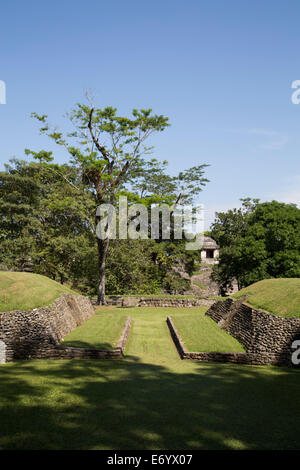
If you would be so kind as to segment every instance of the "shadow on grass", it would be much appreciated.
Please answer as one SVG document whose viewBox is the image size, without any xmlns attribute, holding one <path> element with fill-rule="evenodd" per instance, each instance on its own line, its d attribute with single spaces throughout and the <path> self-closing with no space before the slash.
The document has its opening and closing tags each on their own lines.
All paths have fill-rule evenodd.
<svg viewBox="0 0 300 470">
<path fill-rule="evenodd" d="M 296 449 L 300 447 L 298 432 L 300 423 L 299 372 L 293 370 L 217 364 L 196 364 L 192 371 L 176 373 L 164 367 L 139 362 L 139 357 L 127 357 L 126 361 L 91 361 L 87 360 L 19 362 L 0 366 L 0 449 L 194 449 L 227 449 L 236 448 L 259 449 Z"/>
<path fill-rule="evenodd" d="M 91 343 L 85 342 L 83 341 L 74 340 L 70 341 L 65 341 L 59 345 L 59 348 L 62 349 L 69 347 L 82 348 L 100 350 L 111 350 L 115 348 L 115 346 L 111 343 L 104 342 L 94 343 L 91 346 Z"/>
</svg>

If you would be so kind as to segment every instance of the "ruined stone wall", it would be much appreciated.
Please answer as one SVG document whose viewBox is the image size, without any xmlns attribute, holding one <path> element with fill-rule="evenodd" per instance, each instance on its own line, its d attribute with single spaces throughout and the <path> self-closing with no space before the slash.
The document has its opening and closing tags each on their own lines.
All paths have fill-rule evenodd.
<svg viewBox="0 0 300 470">
<path fill-rule="evenodd" d="M 57 356 L 56 346 L 75 328 L 80 325 L 94 314 L 93 306 L 88 298 L 81 296 L 75 296 L 68 294 L 64 294 L 50 306 L 37 308 L 31 311 L 13 311 L 0 313 L 0 338 L 5 344 L 6 349 L 5 353 L 6 357 L 6 362 L 21 359 L 28 359 L 50 357 Z"/>
<path fill-rule="evenodd" d="M 218 323 L 229 311 L 233 302 L 233 299 L 229 298 L 225 299 L 227 300 L 214 302 L 206 313 L 207 314 L 216 322 Z"/>
<path fill-rule="evenodd" d="M 124 357 L 124 353 L 126 345 L 128 339 L 131 326 L 131 318 L 127 316 L 121 335 L 117 344 L 116 348 L 108 350 L 102 350 L 91 348 L 67 347 L 60 347 L 56 346 L 52 348 L 48 348 L 40 349 L 39 354 L 39 358 L 56 359 L 121 359 Z"/>
<path fill-rule="evenodd" d="M 174 343 L 181 359 L 186 359 L 201 362 L 210 362 L 231 363 L 249 365 L 261 365 L 294 366 L 291 362 L 291 356 L 286 354 L 284 355 L 280 352 L 261 351 L 259 352 L 196 352 L 187 350 L 183 341 L 170 316 L 167 316 L 167 324 Z"/>
<path fill-rule="evenodd" d="M 106 301 L 108 305 L 116 305 L 126 307 L 172 307 L 176 308 L 204 306 L 209 307 L 215 302 L 213 299 L 205 298 L 197 298 L 193 299 L 185 298 L 174 298 L 170 297 L 162 298 L 134 297 L 129 297 L 116 296 L 114 297 L 107 297 Z M 96 300 L 92 300 L 93 303 L 96 304 Z"/>
<path fill-rule="evenodd" d="M 245 299 L 241 299 L 235 302 L 231 298 L 225 301 L 217 302 L 205 313 L 217 322 L 219 326 L 225 330 L 239 341 L 245 348 L 247 353 L 265 356 L 269 355 L 276 358 L 277 364 L 291 365 L 292 348 L 292 344 L 294 340 L 300 339 L 300 319 L 296 318 L 283 318 L 251 307 L 245 303 Z"/>
</svg>

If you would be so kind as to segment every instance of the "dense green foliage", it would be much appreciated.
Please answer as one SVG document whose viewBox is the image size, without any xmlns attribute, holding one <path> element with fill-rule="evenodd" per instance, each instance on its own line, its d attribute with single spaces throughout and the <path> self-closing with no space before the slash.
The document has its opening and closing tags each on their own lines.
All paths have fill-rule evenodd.
<svg viewBox="0 0 300 470">
<path fill-rule="evenodd" d="M 236 293 L 233 297 L 237 299 L 242 297 L 247 296 L 247 302 L 254 307 L 265 310 L 279 316 L 288 317 L 296 317 L 300 318 L 300 278 L 280 278 L 276 279 L 268 279 L 252 284 Z"/>
<path fill-rule="evenodd" d="M 231 286 L 233 280 L 237 279 L 240 289 L 260 280 L 271 278 L 295 278 L 300 277 L 300 210 L 296 205 L 280 203 L 276 201 L 261 203 L 257 200 L 244 199 L 242 208 L 231 210 L 225 213 L 217 213 L 217 217 L 212 227 L 211 235 L 220 246 L 220 260 L 219 265 L 214 267 L 214 278 L 224 291 Z"/>
<path fill-rule="evenodd" d="M 80 193 L 80 197 L 75 187 L 67 182 L 63 177 L 67 175 L 69 181 L 76 182 L 78 175 L 72 167 L 66 165 L 58 166 L 51 166 L 36 162 L 12 161 L 10 165 L 6 165 L 6 171 L 0 172 L 0 235 L 1 239 L 0 254 L 0 262 L 2 269 L 19 270 L 32 270 L 37 273 L 43 274 L 62 283 L 71 280 L 74 286 L 87 276 L 87 271 L 89 267 L 89 259 L 95 243 L 92 233 L 93 223 L 92 210 L 93 206 L 90 195 L 86 193 Z"/>
<path fill-rule="evenodd" d="M 95 197 L 88 188 L 77 189 L 81 184 L 81 173 L 72 165 L 56 165 L 43 162 L 48 154 L 40 151 L 32 162 L 13 160 L 6 167 L 6 171 L 0 172 L 0 268 L 6 270 L 22 271 L 26 270 L 45 275 L 62 283 L 66 283 L 82 292 L 95 295 L 97 291 L 98 275 L 98 259 L 95 232 Z M 187 270 L 191 273 L 197 252 L 185 251 L 185 240 L 112 240 L 109 246 L 106 267 L 106 294 L 144 294 L 159 293 L 163 290 L 170 293 L 183 293 L 189 286 L 189 282 L 181 278 L 172 268 L 178 264 L 185 265 Z M 153 173 L 171 184 L 172 178 L 162 172 L 161 166 L 152 162 L 149 177 L 143 184 L 143 197 L 132 192 L 132 200 L 153 200 L 155 190 L 157 201 L 160 194 L 158 181 L 154 188 L 152 179 Z M 161 191 L 166 190 L 163 184 Z"/>
<path fill-rule="evenodd" d="M 12 270 L 27 270 L 43 274 L 63 283 L 68 283 L 84 292 L 97 295 L 99 305 L 105 302 L 105 293 L 157 293 L 163 288 L 168 292 L 181 293 L 190 285 L 171 268 L 179 262 L 191 270 L 194 256 L 185 253 L 183 242 L 164 240 L 162 228 L 159 239 L 133 242 L 114 241 L 110 245 L 110 237 L 106 231 L 105 238 L 96 236 L 96 228 L 101 216 L 95 216 L 98 205 L 110 203 L 118 210 L 118 196 L 126 196 L 129 204 L 142 203 L 150 215 L 152 204 L 167 203 L 173 212 L 176 204 L 191 203 L 208 181 L 204 176 L 205 163 L 179 172 L 177 176 L 167 174 L 167 162 L 147 157 L 153 147 L 146 147 L 146 141 L 153 133 L 162 131 L 169 126 L 168 117 L 154 114 L 151 109 L 133 109 L 130 117 L 120 116 L 115 107 L 96 108 L 90 104 L 77 104 L 68 116 L 73 126 L 74 132 L 63 132 L 49 126 L 47 115 L 32 114 L 41 125 L 40 131 L 68 152 L 69 163 L 61 165 L 53 163 L 52 152 L 25 149 L 26 155 L 34 159 L 29 162 L 13 159 L 0 174 L 0 268 Z M 127 223 L 136 223 L 138 231 L 142 230 L 138 222 L 138 213 L 127 217 Z"/>
<path fill-rule="evenodd" d="M 51 128 L 45 115 L 32 114 L 42 125 L 40 132 L 45 134 L 66 150 L 70 159 L 70 163 L 79 176 L 76 182 L 71 182 L 72 186 L 81 192 L 87 193 L 93 198 L 95 211 L 97 205 L 110 203 L 116 207 L 119 194 L 126 195 L 131 202 L 140 202 L 150 209 L 151 204 L 164 202 L 170 204 L 191 202 L 193 197 L 197 195 L 208 180 L 204 178 L 204 168 L 208 165 L 202 164 L 180 172 L 176 178 L 165 173 L 166 162 L 159 163 L 156 159 L 148 160 L 144 157 L 151 152 L 152 148 L 145 145 L 147 139 L 154 133 L 164 131 L 169 125 L 167 116 L 153 114 L 152 109 L 133 109 L 130 117 L 118 115 L 116 107 L 94 108 L 89 99 L 87 104 L 77 104 L 68 116 L 75 130 L 71 133 L 59 131 L 55 128 Z M 102 305 L 105 301 L 106 283 L 106 267 L 110 238 L 106 231 L 105 236 L 97 237 L 97 277 L 98 281 L 97 290 L 98 303 Z M 52 160 L 51 153 L 42 151 L 38 153 L 27 150 L 33 157 L 49 167 Z"/>
</svg>

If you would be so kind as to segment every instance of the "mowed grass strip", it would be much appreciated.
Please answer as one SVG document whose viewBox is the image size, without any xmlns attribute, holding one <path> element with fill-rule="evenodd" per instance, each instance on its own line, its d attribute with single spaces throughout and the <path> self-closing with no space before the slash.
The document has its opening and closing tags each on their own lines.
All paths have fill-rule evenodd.
<svg viewBox="0 0 300 470">
<path fill-rule="evenodd" d="M 120 337 L 125 324 L 125 319 L 123 315 L 113 314 L 105 314 L 101 315 L 95 315 L 93 316 L 83 324 L 72 331 L 64 340 L 60 345 L 62 347 L 72 347 L 87 348 L 105 350 L 110 350 L 115 348 Z"/>
<path fill-rule="evenodd" d="M 220 328 L 212 319 L 204 315 L 203 311 L 200 311 L 196 314 L 176 314 L 172 316 L 173 321 L 187 349 L 192 352 L 245 352 L 243 346 L 234 338 L 225 331 Z"/>
<path fill-rule="evenodd" d="M 50 279 L 48 277 L 37 274 L 22 272 L 12 272 L 0 271 L 0 312 L 3 312 L 15 310 L 31 310 L 38 307 L 46 306 L 50 304 L 64 293 L 79 295 L 66 286 Z"/>
<path fill-rule="evenodd" d="M 232 296 L 237 299 L 247 295 L 247 302 L 254 307 L 260 309 L 265 310 L 276 315 L 284 317 L 300 317 L 300 278 L 280 278 L 276 279 L 267 279 L 253 284 L 241 290 Z"/>
</svg>

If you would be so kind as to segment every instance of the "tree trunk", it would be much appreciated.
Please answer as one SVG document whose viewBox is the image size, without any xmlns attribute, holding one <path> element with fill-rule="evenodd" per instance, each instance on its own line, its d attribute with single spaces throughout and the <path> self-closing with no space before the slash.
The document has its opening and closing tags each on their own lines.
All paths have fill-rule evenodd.
<svg viewBox="0 0 300 470">
<path fill-rule="evenodd" d="M 108 238 L 104 240 L 100 239 L 97 240 L 98 246 L 98 268 L 99 276 L 98 293 L 97 304 L 100 305 L 105 305 L 105 274 L 106 258 L 109 244 L 109 240 Z"/>
</svg>

